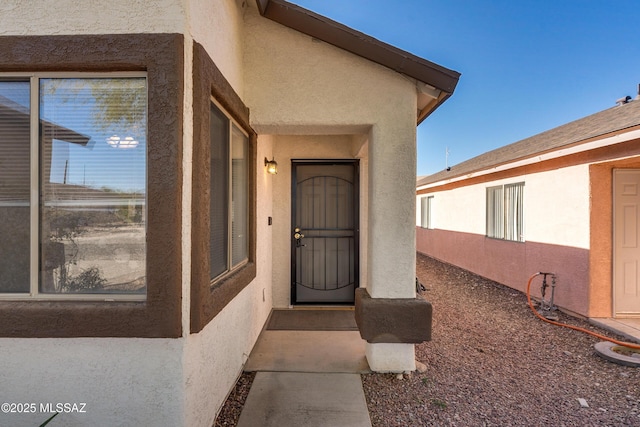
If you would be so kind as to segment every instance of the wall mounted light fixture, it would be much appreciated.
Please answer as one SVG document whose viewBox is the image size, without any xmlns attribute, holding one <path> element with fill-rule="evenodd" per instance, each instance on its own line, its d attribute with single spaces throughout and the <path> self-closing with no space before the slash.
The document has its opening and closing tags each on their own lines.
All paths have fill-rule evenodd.
<svg viewBox="0 0 640 427">
<path fill-rule="evenodd" d="M 273 158 L 269 161 L 265 156 L 265 163 L 266 169 L 269 174 L 277 174 L 277 163 Z"/>
</svg>

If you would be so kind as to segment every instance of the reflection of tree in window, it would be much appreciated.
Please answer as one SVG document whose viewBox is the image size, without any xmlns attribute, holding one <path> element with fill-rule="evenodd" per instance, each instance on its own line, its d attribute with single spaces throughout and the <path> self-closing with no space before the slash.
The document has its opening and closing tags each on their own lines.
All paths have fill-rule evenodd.
<svg viewBox="0 0 640 427">
<path fill-rule="evenodd" d="M 46 85 L 41 92 L 46 96 L 57 96 L 61 102 L 94 108 L 93 116 L 94 124 L 97 128 L 107 129 L 111 126 L 118 126 L 122 129 L 144 129 L 146 125 L 146 80 L 141 78 L 131 79 L 122 78 L 120 79 L 46 79 Z M 110 87 L 105 87 L 106 80 L 110 81 Z"/>
</svg>

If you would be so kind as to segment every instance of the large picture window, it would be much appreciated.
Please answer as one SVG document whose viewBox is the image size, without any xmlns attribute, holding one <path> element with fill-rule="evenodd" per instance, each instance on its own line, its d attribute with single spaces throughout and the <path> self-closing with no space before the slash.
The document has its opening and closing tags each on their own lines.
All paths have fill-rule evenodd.
<svg viewBox="0 0 640 427">
<path fill-rule="evenodd" d="M 487 237 L 524 242 L 523 217 L 523 197 L 524 183 L 516 183 L 487 188 L 486 218 L 487 220 Z"/>
<path fill-rule="evenodd" d="M 211 140 L 210 177 L 210 278 L 214 279 L 234 269 L 247 262 L 248 256 L 248 171 L 247 167 L 248 145 L 248 136 L 220 109 L 212 102 L 210 116 L 210 136 Z"/>
<path fill-rule="evenodd" d="M 147 88 L 144 73 L 119 75 L 70 75 L 0 76 L 0 219 L 0 295 L 4 297 L 33 298 L 104 298 L 144 299 L 146 295 L 146 180 Z"/>
</svg>

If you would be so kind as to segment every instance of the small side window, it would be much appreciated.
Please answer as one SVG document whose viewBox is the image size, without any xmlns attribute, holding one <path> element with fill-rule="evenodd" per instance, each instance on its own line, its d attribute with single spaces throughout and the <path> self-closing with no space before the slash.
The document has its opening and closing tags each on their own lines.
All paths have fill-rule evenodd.
<svg viewBox="0 0 640 427">
<path fill-rule="evenodd" d="M 502 186 L 489 187 L 486 191 L 486 237 L 523 242 L 524 240 L 523 201 L 524 183 L 516 183 Z"/>
<path fill-rule="evenodd" d="M 431 229 L 433 228 L 433 224 L 432 213 L 434 196 L 421 197 L 421 227 Z"/>
<path fill-rule="evenodd" d="M 210 136 L 211 140 L 210 175 L 210 279 L 215 279 L 247 262 L 248 256 L 248 207 L 248 136 L 220 109 L 212 102 L 211 107 L 211 122 Z"/>
</svg>

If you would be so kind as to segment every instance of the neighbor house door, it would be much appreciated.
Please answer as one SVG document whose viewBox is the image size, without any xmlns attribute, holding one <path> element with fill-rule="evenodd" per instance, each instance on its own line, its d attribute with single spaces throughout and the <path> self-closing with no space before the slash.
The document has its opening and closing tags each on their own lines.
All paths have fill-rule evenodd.
<svg viewBox="0 0 640 427">
<path fill-rule="evenodd" d="M 614 294 L 614 316 L 619 317 L 640 317 L 640 276 L 639 272 L 640 260 L 640 169 L 616 169 L 614 173 L 614 264 L 613 268 Z"/>
<path fill-rule="evenodd" d="M 358 285 L 358 161 L 293 161 L 292 166 L 292 219 L 291 238 L 292 268 L 292 304 L 353 304 L 355 291 Z"/>
</svg>

